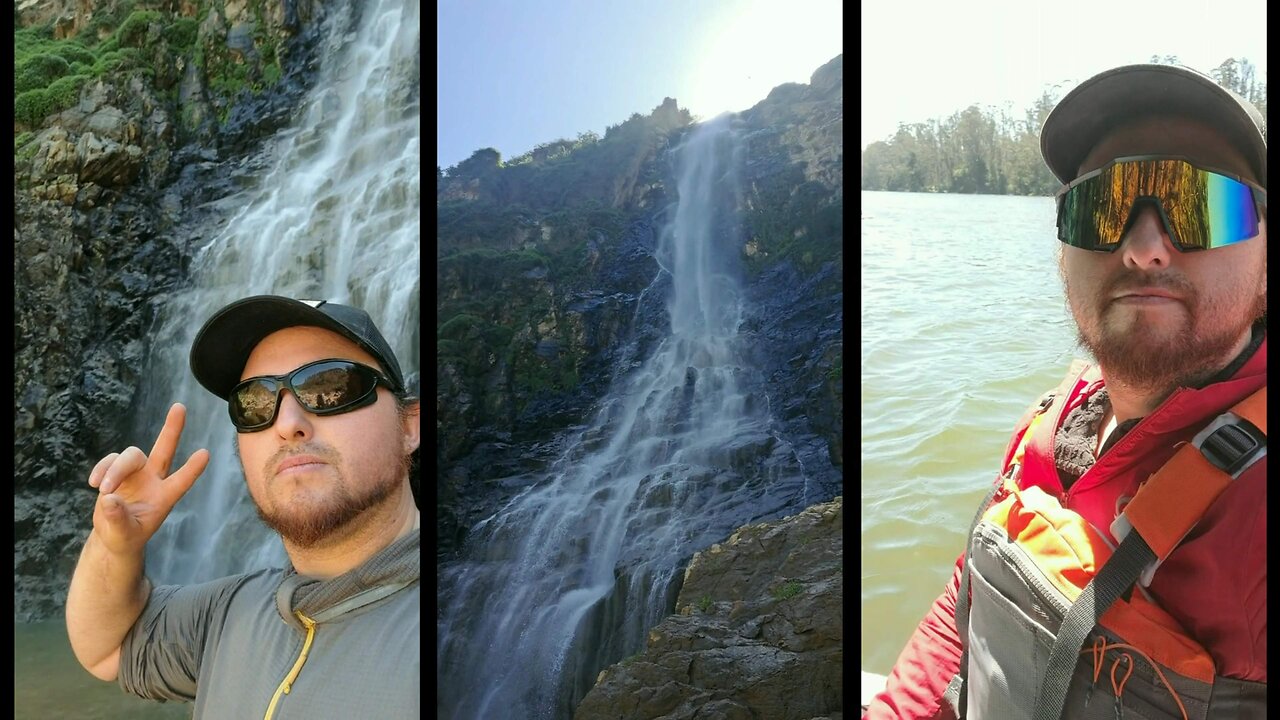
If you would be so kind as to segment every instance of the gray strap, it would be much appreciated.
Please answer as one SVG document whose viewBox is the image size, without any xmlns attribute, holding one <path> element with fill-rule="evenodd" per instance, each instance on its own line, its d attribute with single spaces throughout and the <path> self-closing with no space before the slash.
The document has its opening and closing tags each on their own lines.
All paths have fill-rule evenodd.
<svg viewBox="0 0 1280 720">
<path fill-rule="evenodd" d="M 967 637 L 969 611 L 970 559 L 970 546 L 977 525 L 988 508 L 994 497 L 1005 482 L 1002 477 L 991 489 L 983 499 L 968 529 L 964 554 L 964 562 L 961 573 L 961 579 L 956 603 L 955 618 L 959 637 L 964 642 Z"/>
<path fill-rule="evenodd" d="M 377 586 L 361 592 L 315 615 L 311 619 L 318 624 L 334 618 L 338 616 L 387 597 L 417 581 L 417 579 L 386 585 Z"/>
<path fill-rule="evenodd" d="M 1145 568 L 1156 559 L 1155 554 L 1137 532 L 1131 532 L 1121 543 L 1118 549 L 1083 590 L 1064 618 L 1053 645 L 1045 675 L 1038 689 L 1032 720 L 1059 720 L 1079 654 L 1089 633 L 1094 629 L 1098 620 L 1119 597 L 1132 587 Z"/>
<path fill-rule="evenodd" d="M 971 555 L 969 550 L 976 527 L 1004 482 L 1004 477 L 996 482 L 980 504 L 979 508 L 972 521 L 967 534 L 961 578 L 956 601 L 955 618 L 957 633 L 962 645 L 962 654 L 957 675 L 948 686 L 946 697 L 948 702 L 954 702 L 954 708 L 957 718 L 964 718 L 966 713 L 967 683 L 964 679 L 967 675 L 968 651 L 968 630 L 970 603 L 969 596 Z"/>
</svg>

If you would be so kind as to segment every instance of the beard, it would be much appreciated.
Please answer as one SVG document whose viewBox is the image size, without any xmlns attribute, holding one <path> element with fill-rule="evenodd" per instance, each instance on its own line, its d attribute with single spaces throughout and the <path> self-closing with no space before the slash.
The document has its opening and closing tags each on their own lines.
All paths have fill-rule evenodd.
<svg viewBox="0 0 1280 720">
<path fill-rule="evenodd" d="M 1092 298 L 1073 290 L 1064 269 L 1062 273 L 1069 306 L 1077 326 L 1077 339 L 1107 374 L 1108 382 L 1144 392 L 1169 394 L 1179 387 L 1198 387 L 1230 363 L 1228 356 L 1257 320 L 1266 318 L 1266 294 L 1258 292 L 1266 278 L 1244 285 L 1240 293 L 1205 297 L 1186 278 L 1168 271 L 1156 274 L 1125 270 L 1101 284 Z M 1172 312 L 1125 306 L 1112 300 L 1118 291 L 1147 287 L 1164 289 L 1179 296 L 1182 307 Z"/>
<path fill-rule="evenodd" d="M 281 508 L 264 492 L 264 503 L 253 497 L 259 519 L 288 543 L 299 548 L 308 549 L 314 548 L 339 535 L 363 514 L 385 502 L 408 480 L 409 456 L 404 456 L 398 464 L 393 460 L 370 470 L 372 483 L 356 489 L 349 483 L 335 454 L 318 448 L 303 447 L 279 452 L 264 466 L 264 477 L 273 478 L 274 469 L 285 457 L 303 453 L 313 455 L 327 462 L 337 478 L 320 493 L 309 494 L 299 501 Z"/>
</svg>

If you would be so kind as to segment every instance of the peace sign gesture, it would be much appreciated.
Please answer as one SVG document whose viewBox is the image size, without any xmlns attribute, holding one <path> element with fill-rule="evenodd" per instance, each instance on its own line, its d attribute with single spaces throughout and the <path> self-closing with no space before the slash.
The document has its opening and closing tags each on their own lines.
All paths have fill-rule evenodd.
<svg viewBox="0 0 1280 720">
<path fill-rule="evenodd" d="M 197 450 L 180 469 L 170 476 L 169 472 L 185 422 L 185 406 L 175 403 L 171 408 L 149 456 L 133 445 L 120 453 L 112 453 L 98 462 L 89 475 L 89 485 L 99 489 L 99 496 L 95 506 L 93 520 L 94 530 L 108 550 L 115 554 L 140 553 L 177 503 L 207 466 L 210 455 L 206 449 Z"/>
</svg>

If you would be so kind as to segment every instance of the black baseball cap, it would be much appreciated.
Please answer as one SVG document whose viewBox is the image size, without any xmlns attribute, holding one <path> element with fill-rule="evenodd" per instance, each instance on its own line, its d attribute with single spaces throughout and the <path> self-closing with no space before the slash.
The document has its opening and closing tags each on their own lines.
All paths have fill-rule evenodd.
<svg viewBox="0 0 1280 720">
<path fill-rule="evenodd" d="M 396 386 L 391 390 L 399 395 L 405 393 L 405 381 L 393 351 L 368 314 L 359 308 L 320 300 L 301 300 L 272 295 L 261 295 L 238 300 L 217 311 L 198 332 L 191 349 L 190 364 L 195 378 L 207 389 L 225 401 L 237 384 L 251 352 L 262 339 L 279 330 L 297 326 L 312 326 L 330 330 L 351 340 L 376 359 L 389 380 Z"/>
<path fill-rule="evenodd" d="M 1134 64 L 1111 69 L 1089 78 L 1064 96 L 1046 118 L 1040 134 L 1041 152 L 1050 170 L 1064 184 L 1077 177 L 1079 166 L 1106 132 L 1122 121 L 1154 115 L 1172 115 L 1201 120 L 1219 129 L 1230 142 L 1242 152 L 1260 185 L 1265 189 L 1267 185 L 1266 137 L 1265 120 L 1254 105 L 1201 72 L 1184 66 L 1157 64 Z"/>
</svg>

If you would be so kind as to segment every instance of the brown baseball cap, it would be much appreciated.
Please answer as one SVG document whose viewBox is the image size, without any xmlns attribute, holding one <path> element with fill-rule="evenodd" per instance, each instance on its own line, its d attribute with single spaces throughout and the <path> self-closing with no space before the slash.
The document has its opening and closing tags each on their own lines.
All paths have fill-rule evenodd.
<svg viewBox="0 0 1280 720">
<path fill-rule="evenodd" d="M 1040 134 L 1041 152 L 1050 170 L 1064 184 L 1075 178 L 1081 163 L 1106 132 L 1120 121 L 1154 115 L 1173 115 L 1201 120 L 1219 129 L 1229 141 L 1241 151 L 1262 187 L 1267 187 L 1266 122 L 1255 106 L 1234 92 L 1220 85 L 1211 77 L 1188 67 L 1162 64 L 1136 64 L 1111 69 L 1089 78 L 1064 96 L 1047 117 Z"/>
</svg>

